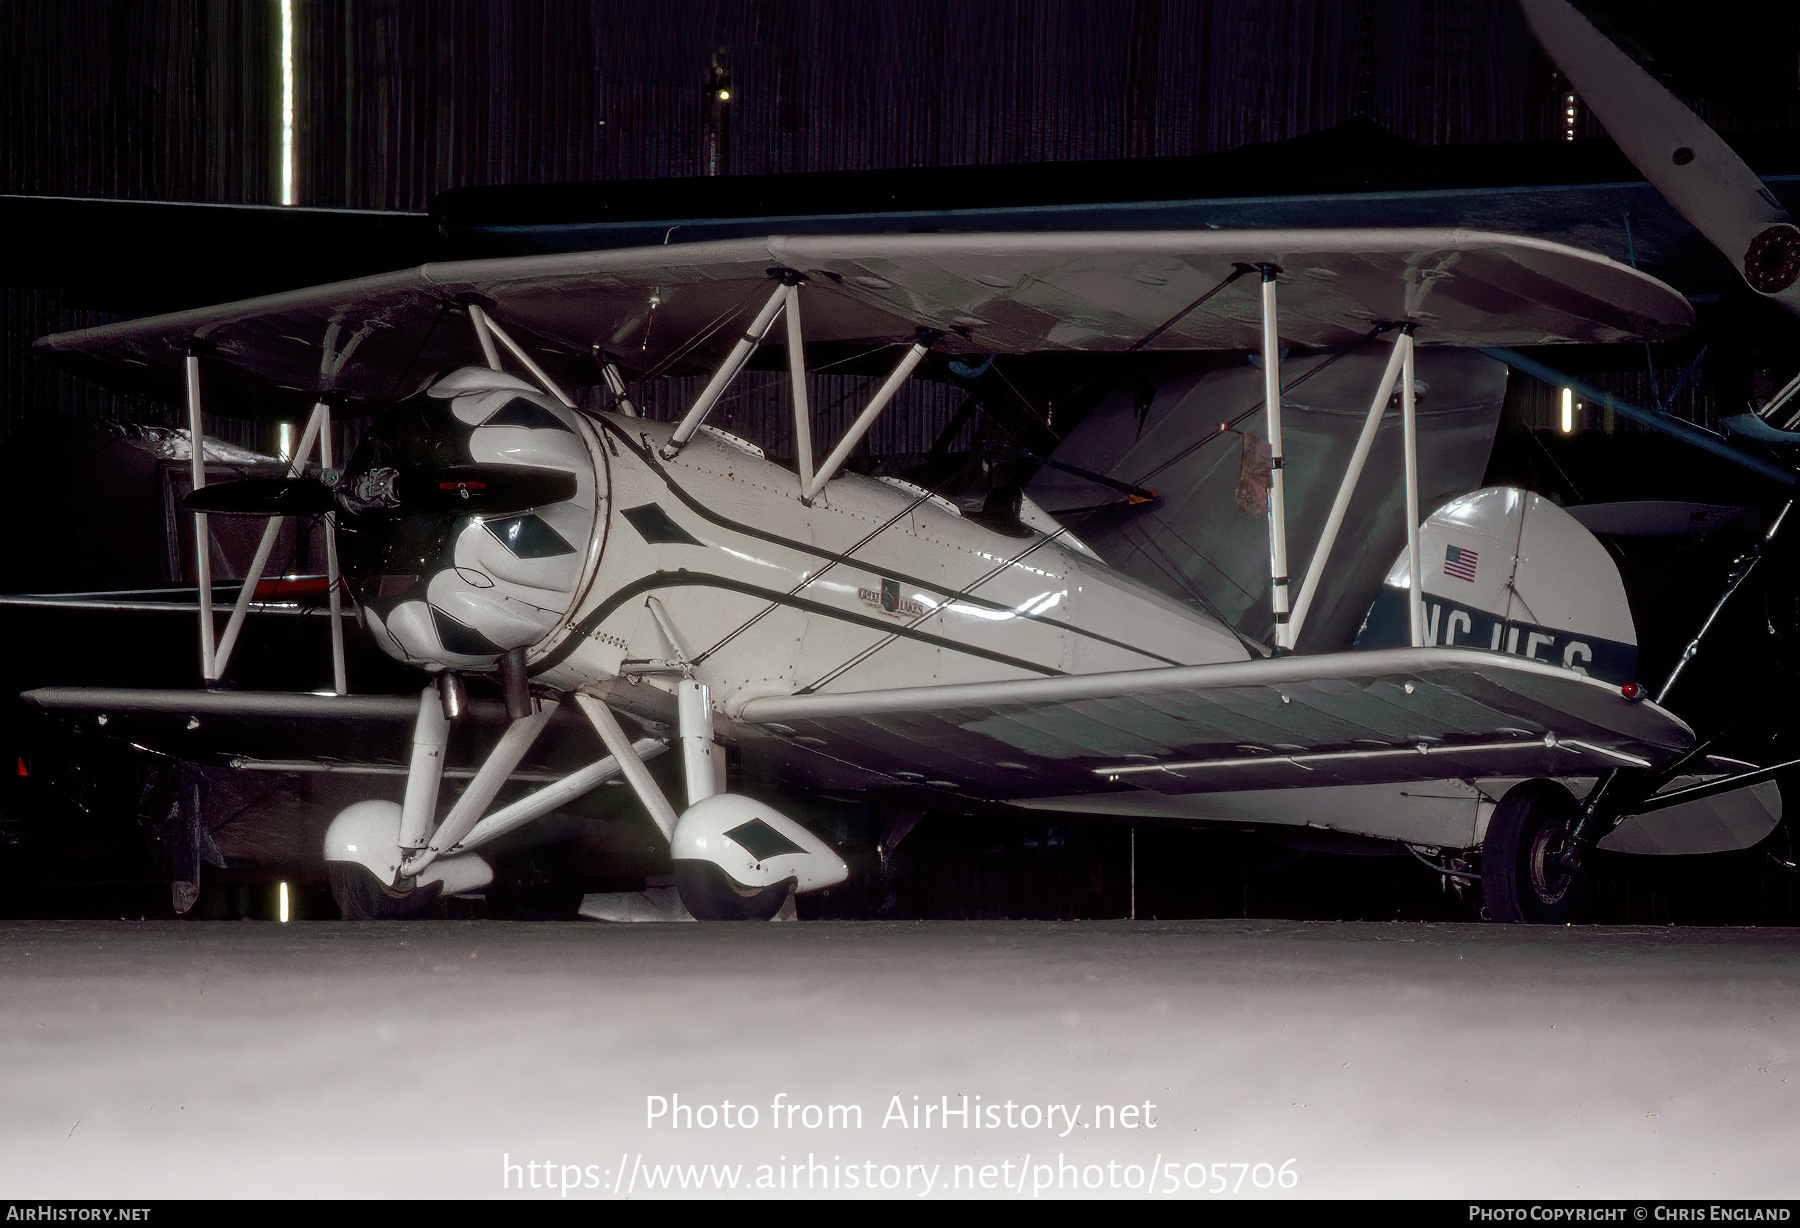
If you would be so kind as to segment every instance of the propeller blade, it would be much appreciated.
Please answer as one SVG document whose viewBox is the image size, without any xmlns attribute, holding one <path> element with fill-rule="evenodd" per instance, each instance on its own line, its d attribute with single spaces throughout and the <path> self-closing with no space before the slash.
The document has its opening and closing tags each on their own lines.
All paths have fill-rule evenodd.
<svg viewBox="0 0 1800 1228">
<path fill-rule="evenodd" d="M 1767 186 L 1714 131 L 1564 0 L 1519 0 L 1527 20 L 1542 46 L 1625 155 L 1643 172 L 1652 186 L 1734 264 L 1752 288 L 1800 314 L 1800 232 Z"/>
<path fill-rule="evenodd" d="M 335 490 L 315 478 L 249 478 L 207 485 L 182 499 L 183 509 L 217 515 L 278 516 L 327 513 L 341 509 L 356 513 L 393 509 L 411 513 L 443 513 L 492 515 L 519 512 L 575 497 L 578 488 L 575 476 L 569 472 L 530 466 L 476 464 L 459 466 L 382 469 L 346 477 Z"/>
<path fill-rule="evenodd" d="M 208 485 L 191 492 L 182 499 L 183 509 L 215 515 L 260 516 L 283 516 L 326 513 L 336 508 L 331 490 L 319 480 L 310 478 L 248 478 Z"/>
<path fill-rule="evenodd" d="M 461 466 L 401 471 L 396 488 L 402 507 L 409 512 L 442 511 L 487 515 L 520 511 L 573 498 L 577 492 L 576 477 L 570 472 L 529 466 L 478 464 Z"/>
<path fill-rule="evenodd" d="M 575 475 L 567 471 L 530 466 L 472 464 L 459 466 L 394 468 L 380 467 L 345 474 L 336 487 L 337 502 L 353 513 L 378 512 L 394 509 L 410 514 L 499 515 L 572 499 L 578 491 Z"/>
</svg>

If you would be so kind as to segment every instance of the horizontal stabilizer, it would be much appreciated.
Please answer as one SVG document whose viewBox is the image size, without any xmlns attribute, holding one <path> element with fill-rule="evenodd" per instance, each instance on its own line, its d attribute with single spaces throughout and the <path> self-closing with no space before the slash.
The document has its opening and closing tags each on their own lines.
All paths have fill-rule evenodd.
<svg viewBox="0 0 1800 1228">
<path fill-rule="evenodd" d="M 1569 515 L 1592 533 L 1616 536 L 1669 536 L 1726 530 L 1753 532 L 1760 528 L 1760 519 L 1755 509 L 1748 507 L 1671 501 L 1649 500 L 1578 505 L 1563 508 Z M 1800 444 L 1800 434 L 1795 434 L 1794 441 Z"/>
</svg>

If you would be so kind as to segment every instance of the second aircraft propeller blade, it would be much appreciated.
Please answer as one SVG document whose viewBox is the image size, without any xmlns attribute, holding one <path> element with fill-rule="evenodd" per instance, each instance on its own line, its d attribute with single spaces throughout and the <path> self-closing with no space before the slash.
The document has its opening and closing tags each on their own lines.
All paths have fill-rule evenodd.
<svg viewBox="0 0 1800 1228">
<path fill-rule="evenodd" d="M 1768 187 L 1711 128 L 1564 0 L 1519 0 L 1535 36 L 1613 140 L 1660 194 L 1730 260 L 1753 288 L 1800 314 L 1800 232 Z"/>
</svg>

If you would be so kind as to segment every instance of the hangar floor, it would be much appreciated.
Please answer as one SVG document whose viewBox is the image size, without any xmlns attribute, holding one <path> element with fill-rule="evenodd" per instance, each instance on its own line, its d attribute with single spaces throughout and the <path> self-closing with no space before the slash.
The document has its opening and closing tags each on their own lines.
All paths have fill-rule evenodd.
<svg viewBox="0 0 1800 1228">
<path fill-rule="evenodd" d="M 1213 921 L 1124 923 L 815 923 L 749 925 L 0 922 L 0 1195 L 22 1198 L 235 1196 L 542 1197 L 639 1197 L 732 1180 L 752 1195 L 758 1179 L 850 1195 L 869 1183 L 899 1196 L 951 1195 L 1114 1194 L 1156 1172 L 1155 1197 L 1195 1183 L 1244 1196 L 1795 1197 L 1791 1128 L 1800 1102 L 1800 932 Z M 757 1123 L 676 1125 L 652 1097 L 683 1106 L 754 1106 Z M 934 1116 L 914 1128 L 914 1105 L 978 1104 L 1014 1126 Z M 860 1130 L 846 1112 L 808 1129 L 806 1106 L 861 1106 Z"/>
</svg>

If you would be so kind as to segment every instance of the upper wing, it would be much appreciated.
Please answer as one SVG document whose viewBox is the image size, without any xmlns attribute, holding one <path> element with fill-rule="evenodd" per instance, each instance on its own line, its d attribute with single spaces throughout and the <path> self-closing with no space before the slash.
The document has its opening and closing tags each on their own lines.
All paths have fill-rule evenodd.
<svg viewBox="0 0 1800 1228">
<path fill-rule="evenodd" d="M 236 412 L 257 412 L 259 401 L 328 392 L 373 399 L 404 395 L 445 367 L 466 363 L 477 353 L 467 323 L 451 317 L 466 300 L 483 301 L 501 323 L 531 335 L 547 365 L 591 372 L 594 349 L 625 354 L 645 370 L 678 360 L 704 365 L 729 346 L 770 287 L 769 268 L 790 266 L 806 275 L 801 309 L 808 342 L 906 340 L 921 325 L 950 331 L 946 344 L 972 352 L 1123 351 L 1175 316 L 1244 262 L 1281 264 L 1281 332 L 1286 342 L 1329 347 L 1358 340 L 1374 322 L 1416 320 L 1422 343 L 1468 346 L 1660 339 L 1685 331 L 1693 321 L 1687 300 L 1662 282 L 1593 252 L 1527 237 L 1449 228 L 1218 230 L 780 237 L 448 263 L 43 338 L 39 346 L 102 382 L 170 396 L 186 348 L 197 342 L 229 373 L 252 377 L 230 390 Z M 1158 349 L 1246 349 L 1258 345 L 1260 305 L 1252 278 L 1175 322 L 1152 343 Z"/>
<path fill-rule="evenodd" d="M 1185 793 L 1504 775 L 1573 776 L 1611 767 L 1658 765 L 1693 745 L 1692 730 L 1653 703 L 1626 700 L 1619 688 L 1537 661 L 1471 649 L 1403 649 L 1266 658 L 1246 662 L 1016 681 L 753 699 L 737 715 L 841 761 L 904 780 L 922 775 L 961 792 L 1011 800 L 1136 788 Z"/>
</svg>

